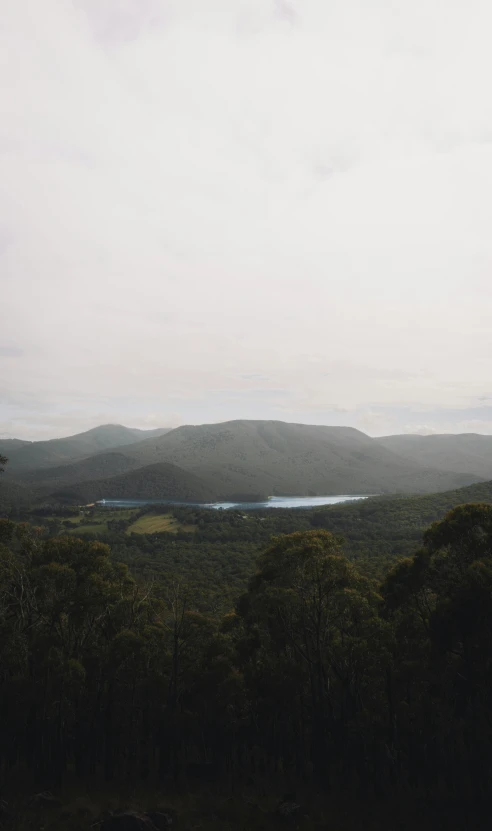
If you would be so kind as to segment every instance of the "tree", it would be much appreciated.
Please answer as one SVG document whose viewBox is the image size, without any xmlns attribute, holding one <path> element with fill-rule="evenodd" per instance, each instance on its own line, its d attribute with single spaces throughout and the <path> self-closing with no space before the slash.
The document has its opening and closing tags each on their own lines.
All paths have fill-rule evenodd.
<svg viewBox="0 0 492 831">
<path fill-rule="evenodd" d="M 385 604 L 384 614 L 393 622 L 398 653 L 393 653 L 394 697 L 405 705 L 396 708 L 400 737 L 406 730 L 409 744 L 406 750 L 416 781 L 431 781 L 440 767 L 453 788 L 459 779 L 473 786 L 478 794 L 485 792 L 488 773 L 491 769 L 490 744 L 492 740 L 491 721 L 492 659 L 490 653 L 492 634 L 492 505 L 477 502 L 456 507 L 439 522 L 434 523 L 424 535 L 424 546 L 413 558 L 402 562 L 387 576 L 382 588 Z M 416 742 L 410 734 L 417 729 L 433 735 L 432 752 L 423 753 L 422 741 Z"/>
<path fill-rule="evenodd" d="M 342 540 L 324 530 L 295 533 L 276 538 L 259 561 L 260 571 L 252 581 L 249 595 L 241 606 L 249 621 L 259 627 L 263 657 L 260 666 L 276 666 L 278 671 L 289 675 L 297 688 L 297 702 L 289 699 L 288 709 L 298 711 L 301 701 L 308 704 L 310 712 L 311 758 L 317 777 L 325 781 L 333 754 L 342 754 L 347 738 L 365 707 L 367 688 L 378 675 L 378 668 L 384 660 L 384 624 L 378 616 L 379 598 L 370 581 L 360 576 L 354 568 L 342 555 Z"/>
</svg>

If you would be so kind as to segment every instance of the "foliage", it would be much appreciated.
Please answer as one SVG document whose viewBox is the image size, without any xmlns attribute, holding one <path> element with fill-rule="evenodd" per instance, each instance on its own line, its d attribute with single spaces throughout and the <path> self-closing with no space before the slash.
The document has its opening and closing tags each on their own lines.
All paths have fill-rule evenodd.
<svg viewBox="0 0 492 831">
<path fill-rule="evenodd" d="M 35 524 L 43 524 L 50 534 L 74 534 L 92 539 L 96 536 L 111 545 L 114 557 L 127 564 L 135 577 L 165 579 L 168 573 L 199 586 L 204 607 L 226 610 L 245 589 L 254 571 L 257 558 L 274 536 L 321 527 L 344 538 L 343 554 L 366 576 L 381 580 L 398 560 L 410 556 L 421 545 L 423 533 L 429 524 L 445 515 L 447 510 L 466 501 L 492 501 L 492 484 L 486 483 L 450 492 L 417 497 L 380 497 L 317 509 L 214 510 L 191 506 L 150 505 L 132 509 L 101 507 L 78 508 L 49 506 L 37 508 L 24 517 Z"/>
<path fill-rule="evenodd" d="M 197 776 L 229 783 L 258 782 L 277 775 L 290 789 L 314 782 L 321 790 L 379 796 L 397 793 L 471 795 L 477 803 L 488 794 L 492 777 L 492 505 L 478 503 L 459 506 L 431 526 L 413 556 L 399 562 L 380 583 L 363 574 L 344 556 L 343 538 L 319 527 L 278 534 L 265 546 L 246 590 L 226 609 L 202 580 L 187 579 L 170 557 L 161 569 L 131 573 L 107 544 L 73 536 L 48 536 L 44 527 L 0 521 L 0 777 L 28 769 L 37 780 L 55 786 L 72 770 L 83 779 L 189 783 Z M 199 513 L 195 517 L 196 535 L 223 531 L 222 516 L 208 522 Z M 174 562 L 177 566 L 187 545 L 193 551 L 193 542 L 169 539 L 179 553 Z M 217 593 L 229 594 L 223 575 L 217 575 Z M 232 536 L 241 518 L 227 515 Z M 139 535 L 121 537 L 139 545 Z"/>
<path fill-rule="evenodd" d="M 110 494 L 110 499 L 131 499 L 138 495 L 138 499 L 174 499 L 178 501 L 210 501 L 218 496 L 212 484 L 190 472 L 168 463 L 157 463 L 118 475 L 86 482 L 80 482 L 53 492 L 52 497 L 64 502 L 80 504 L 92 502 L 105 498 Z"/>
<path fill-rule="evenodd" d="M 425 529 L 432 523 L 441 519 L 450 509 L 463 503 L 492 502 L 492 481 L 483 484 L 473 485 L 453 491 L 410 497 L 381 497 L 320 509 L 313 514 L 313 525 L 343 535 L 347 541 L 346 554 L 366 573 L 381 579 L 396 560 L 410 556 L 420 544 Z"/>
</svg>

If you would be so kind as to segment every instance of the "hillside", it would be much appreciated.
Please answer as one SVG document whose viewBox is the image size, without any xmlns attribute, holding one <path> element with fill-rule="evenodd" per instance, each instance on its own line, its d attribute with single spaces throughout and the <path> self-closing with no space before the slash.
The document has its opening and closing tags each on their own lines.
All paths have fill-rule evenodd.
<svg viewBox="0 0 492 831">
<path fill-rule="evenodd" d="M 60 500 L 87 504 L 104 498 L 109 499 L 157 499 L 190 502 L 202 502 L 217 498 L 218 494 L 214 492 L 212 484 L 203 480 L 194 474 L 169 463 L 159 463 L 109 478 L 85 482 L 53 492 L 52 497 Z"/>
<path fill-rule="evenodd" d="M 409 459 L 404 459 L 363 433 L 352 428 L 317 426 L 268 421 L 234 421 L 220 424 L 180 427 L 158 438 L 136 443 L 124 449 L 124 453 L 140 465 L 163 461 L 171 462 L 212 482 L 225 498 L 240 493 L 266 493 L 272 495 L 308 495 L 392 493 L 420 493 L 447 490 L 480 481 L 480 477 L 471 473 L 456 473 L 427 468 Z"/>
<path fill-rule="evenodd" d="M 137 466 L 135 460 L 129 458 L 121 452 L 115 451 L 110 451 L 97 454 L 81 460 L 63 465 L 24 472 L 17 475 L 21 482 L 29 486 L 37 493 L 44 493 L 74 485 L 78 483 L 100 479 L 105 479 L 125 473 Z"/>
<path fill-rule="evenodd" d="M 490 481 L 450 491 L 411 497 L 379 497 L 317 509 L 313 516 L 313 524 L 345 537 L 347 542 L 346 552 L 350 559 L 362 563 L 364 570 L 381 576 L 398 558 L 410 556 L 420 546 L 424 530 L 432 523 L 443 518 L 447 512 L 458 505 L 479 502 L 492 503 L 492 481 Z"/>
<path fill-rule="evenodd" d="M 31 490 L 23 485 L 8 479 L 4 474 L 0 474 L 0 517 L 7 516 L 13 512 L 15 513 L 29 508 L 35 500 L 35 496 Z"/>
<path fill-rule="evenodd" d="M 427 493 L 448 491 L 492 477 L 492 436 L 402 436 L 374 439 L 353 428 L 317 426 L 268 421 L 235 421 L 219 424 L 181 427 L 173 430 L 141 431 L 110 424 L 70 438 L 17 446 L 10 453 L 5 477 L 28 486 L 40 499 L 74 486 L 128 475 L 125 487 L 133 498 L 151 498 L 138 490 L 141 477 L 133 477 L 133 472 L 161 462 L 169 463 L 198 477 L 205 490 L 202 500 L 255 498 L 261 495 L 298 495 Z M 111 497 L 112 488 L 108 483 L 108 491 L 101 496 Z M 486 447 L 490 447 L 490 467 L 487 460 Z M 438 440 L 429 443 L 428 453 L 426 439 Z M 168 497 L 179 499 L 179 494 Z"/>
<path fill-rule="evenodd" d="M 0 439 L 0 455 L 8 457 L 13 452 L 15 452 L 25 446 L 31 444 L 31 442 L 18 439 Z"/>
<path fill-rule="evenodd" d="M 169 570 L 213 593 L 219 592 L 226 608 L 244 591 L 256 567 L 256 558 L 274 536 L 323 527 L 345 539 L 344 553 L 366 575 L 382 578 L 398 559 L 412 555 L 420 547 L 424 530 L 434 521 L 442 519 L 448 511 L 459 504 L 475 502 L 492 502 L 492 481 L 449 492 L 415 497 L 376 497 L 358 502 L 314 509 L 270 509 L 217 511 L 189 505 L 173 507 L 171 512 L 154 506 L 119 512 L 107 507 L 96 507 L 90 526 L 76 525 L 73 533 L 100 533 L 110 543 L 115 556 L 131 565 L 132 569 L 144 573 L 162 574 Z M 137 542 L 130 536 L 135 530 L 146 537 Z"/>
<path fill-rule="evenodd" d="M 114 535 L 112 543 L 121 547 L 118 554 L 133 565 L 161 571 L 178 553 L 180 571 L 200 574 L 196 579 L 213 587 L 218 567 L 223 573 L 223 582 L 240 594 L 255 570 L 255 558 L 273 536 L 322 527 L 345 539 L 344 553 L 366 575 L 382 578 L 398 559 L 410 556 L 422 545 L 422 535 L 432 522 L 441 520 L 448 511 L 460 504 L 479 502 L 492 503 L 492 481 L 447 492 L 414 497 L 375 497 L 365 500 L 313 509 L 262 509 L 250 511 L 218 511 L 201 509 L 190 506 L 173 508 L 173 517 L 183 527 L 194 528 L 193 537 L 178 544 L 160 535 L 148 536 L 139 551 L 133 544 L 127 549 L 124 536 Z M 152 520 L 154 508 L 148 508 L 147 518 Z M 104 515 L 102 511 L 98 516 L 99 522 Z"/>
<path fill-rule="evenodd" d="M 11 445 L 5 448 L 5 453 L 9 460 L 8 470 L 10 474 L 15 475 L 42 468 L 59 465 L 83 458 L 118 447 L 124 447 L 144 439 L 151 439 L 166 433 L 166 428 L 148 431 L 129 428 L 119 425 L 103 425 L 70 437 Z M 2 447 L 8 442 L 1 442 Z"/>
<path fill-rule="evenodd" d="M 485 479 L 492 479 L 492 436 L 469 433 L 453 435 L 448 434 L 424 436 L 416 435 L 400 435 L 388 436 L 377 439 L 380 445 L 408 460 L 412 460 L 417 463 L 442 470 L 455 471 L 462 473 L 472 473 Z"/>
</svg>

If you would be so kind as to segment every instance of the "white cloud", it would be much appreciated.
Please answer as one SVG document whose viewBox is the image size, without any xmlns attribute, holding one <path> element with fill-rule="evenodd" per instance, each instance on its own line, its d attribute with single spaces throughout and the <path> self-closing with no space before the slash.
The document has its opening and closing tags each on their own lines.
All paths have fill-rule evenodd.
<svg viewBox="0 0 492 831">
<path fill-rule="evenodd" d="M 90 424 L 97 415 L 119 411 L 121 422 L 149 412 L 167 414 L 177 405 L 184 420 L 204 421 L 215 399 L 219 418 L 238 416 L 225 391 L 252 396 L 249 417 L 289 417 L 337 410 L 381 412 L 390 407 L 465 408 L 482 395 L 492 367 L 490 194 L 492 183 L 492 106 L 488 88 L 492 62 L 488 41 L 492 10 L 486 1 L 405 0 L 396 7 L 385 0 L 376 5 L 357 0 L 271 0 L 4 0 L 0 35 L 0 267 L 2 275 L 2 342 L 25 357 L 0 356 L 5 402 L 0 424 L 21 425 L 24 414 L 34 411 L 42 430 L 51 430 L 53 410 L 68 432 L 76 406 Z M 285 390 L 282 402 L 267 399 L 268 390 Z"/>
</svg>

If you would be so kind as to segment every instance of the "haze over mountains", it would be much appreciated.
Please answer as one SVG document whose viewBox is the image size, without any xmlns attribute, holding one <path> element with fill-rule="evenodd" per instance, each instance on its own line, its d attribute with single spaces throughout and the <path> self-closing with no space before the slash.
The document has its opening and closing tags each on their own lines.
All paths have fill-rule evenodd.
<svg viewBox="0 0 492 831">
<path fill-rule="evenodd" d="M 492 436 L 472 433 L 464 433 L 455 435 L 448 434 L 434 435 L 397 435 L 384 437 L 376 439 L 381 445 L 407 459 L 435 468 L 463 473 L 471 472 L 486 479 L 492 479 Z"/>
<path fill-rule="evenodd" d="M 0 441 L 0 453 L 10 458 L 1 486 L 4 503 L 9 489 L 17 501 L 61 499 L 84 502 L 105 498 L 160 498 L 168 500 L 209 502 L 218 499 L 253 499 L 273 495 L 310 495 L 400 493 L 426 493 L 449 490 L 492 478 L 492 436 L 391 436 L 376 440 L 353 428 L 292 424 L 276 421 L 241 421 L 145 431 L 114 425 L 105 425 L 71 437 L 40 442 Z"/>
<path fill-rule="evenodd" d="M 84 458 L 111 448 L 127 446 L 132 443 L 162 435 L 169 432 L 170 428 L 161 428 L 154 430 L 141 430 L 134 428 L 129 428 L 119 425 L 103 425 L 80 434 L 65 438 L 31 442 L 15 439 L 0 440 L 0 455 L 6 455 L 9 459 L 9 470 L 25 471 L 39 469 Z"/>
<path fill-rule="evenodd" d="M 220 492 L 214 492 L 212 483 L 197 476 L 193 473 L 166 462 L 161 462 L 109 478 L 83 482 L 71 488 L 62 488 L 53 494 L 66 501 L 85 504 L 106 498 L 109 492 L 113 499 L 137 498 L 142 499 L 161 499 L 165 501 L 188 502 L 205 502 L 212 501 L 220 497 Z"/>
</svg>

